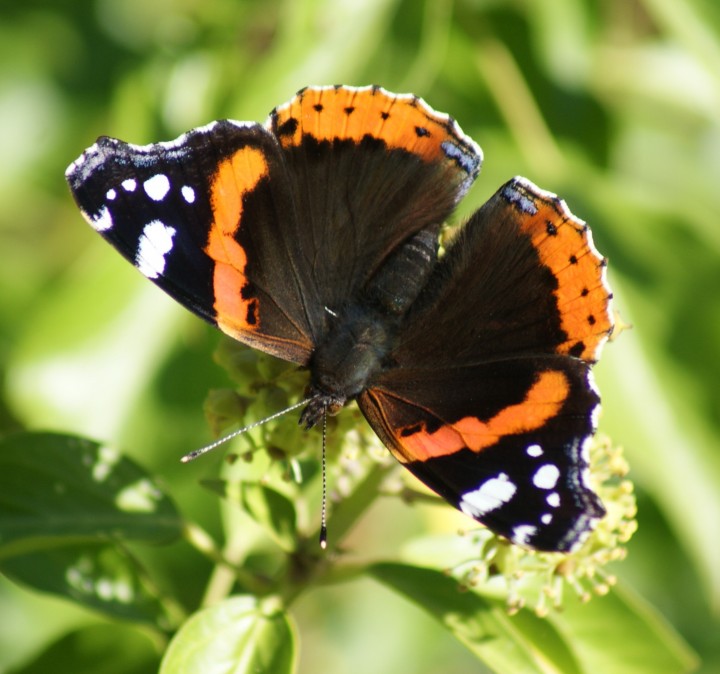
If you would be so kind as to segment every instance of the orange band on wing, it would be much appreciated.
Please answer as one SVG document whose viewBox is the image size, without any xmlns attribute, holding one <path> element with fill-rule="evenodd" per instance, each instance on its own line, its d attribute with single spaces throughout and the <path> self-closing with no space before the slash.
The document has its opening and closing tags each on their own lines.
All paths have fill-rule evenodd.
<svg viewBox="0 0 720 674">
<path fill-rule="evenodd" d="M 261 179 L 268 176 L 268 164 L 261 150 L 250 146 L 238 151 L 228 159 L 221 163 L 212 183 L 211 194 L 211 204 L 214 217 L 205 251 L 215 262 L 214 276 L 215 308 L 218 327 L 228 334 L 233 335 L 249 330 L 257 329 L 257 314 L 256 299 L 243 299 L 242 290 L 247 284 L 245 273 L 247 258 L 245 251 L 235 238 L 235 234 L 241 225 L 244 195 L 253 190 Z"/>
<path fill-rule="evenodd" d="M 524 209 L 521 228 L 529 234 L 542 264 L 550 269 L 558 284 L 555 294 L 562 329 L 567 335 L 567 341 L 558 346 L 558 352 L 592 362 L 598 358 L 602 346 L 612 332 L 614 323 L 610 305 L 612 295 L 605 279 L 606 261 L 595 248 L 590 230 L 585 223 L 574 216 L 563 201 L 553 194 L 541 190 L 527 181 L 520 182 L 516 179 L 515 189 L 533 204 L 535 212 L 531 214 Z"/>
<path fill-rule="evenodd" d="M 402 457 L 395 452 L 396 457 L 403 462 L 427 460 L 431 458 L 452 454 L 464 448 L 478 452 L 498 442 L 501 437 L 534 431 L 542 427 L 548 420 L 557 415 L 568 396 L 570 388 L 566 375 L 558 371 L 547 371 L 542 373 L 529 390 L 522 402 L 504 408 L 486 422 L 474 417 L 468 416 L 454 423 L 445 425 L 433 432 L 422 430 L 407 436 L 396 436 L 401 445 Z"/>
<path fill-rule="evenodd" d="M 447 115 L 435 112 L 416 96 L 391 94 L 379 88 L 324 87 L 307 89 L 301 92 L 290 101 L 274 111 L 276 123 L 280 131 L 279 140 L 284 147 L 300 145 L 304 136 L 309 135 L 320 141 L 349 140 L 359 143 L 366 137 L 382 140 L 389 148 L 401 149 L 419 155 L 425 162 L 450 161 L 442 144 L 449 141 L 458 146 L 466 146 L 468 154 L 473 156 L 480 151 L 460 130 Z"/>
</svg>

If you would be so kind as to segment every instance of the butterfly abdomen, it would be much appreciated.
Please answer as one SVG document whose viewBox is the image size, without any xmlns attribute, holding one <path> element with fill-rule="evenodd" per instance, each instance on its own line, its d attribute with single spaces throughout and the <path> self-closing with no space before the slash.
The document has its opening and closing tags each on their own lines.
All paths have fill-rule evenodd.
<svg viewBox="0 0 720 674">
<path fill-rule="evenodd" d="M 365 292 L 368 302 L 396 316 L 403 316 L 417 298 L 427 281 L 437 261 L 439 224 L 422 230 L 405 242 L 394 254 L 390 256 L 371 279 Z"/>
</svg>

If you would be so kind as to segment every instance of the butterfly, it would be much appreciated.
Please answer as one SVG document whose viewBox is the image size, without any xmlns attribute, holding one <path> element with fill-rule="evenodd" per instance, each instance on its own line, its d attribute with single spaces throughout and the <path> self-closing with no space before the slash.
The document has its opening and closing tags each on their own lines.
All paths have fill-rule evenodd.
<svg viewBox="0 0 720 674">
<path fill-rule="evenodd" d="M 194 313 L 246 345 L 308 368 L 311 377 L 300 422 L 310 428 L 354 399 L 373 430 L 401 465 L 452 505 L 514 543 L 541 550 L 570 551 L 579 545 L 606 511 L 588 481 L 588 443 L 595 430 L 600 398 L 590 370 L 613 328 L 605 259 L 595 249 L 589 228 L 559 198 L 519 176 L 508 181 L 462 225 L 443 251 L 439 250 L 439 231 L 480 172 L 482 152 L 449 115 L 438 113 L 416 96 L 393 94 L 379 87 L 308 87 L 271 112 L 265 124 L 221 120 L 190 131 L 171 142 L 139 146 L 103 136 L 67 168 L 66 179 L 86 220 L 144 275 Z"/>
</svg>

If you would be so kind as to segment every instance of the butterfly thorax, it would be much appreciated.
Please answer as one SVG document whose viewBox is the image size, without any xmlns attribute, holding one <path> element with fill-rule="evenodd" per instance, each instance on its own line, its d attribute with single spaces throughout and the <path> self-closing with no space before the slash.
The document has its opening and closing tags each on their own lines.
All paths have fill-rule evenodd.
<svg viewBox="0 0 720 674">
<path fill-rule="evenodd" d="M 348 305 L 341 313 L 329 312 L 330 327 L 326 337 L 316 348 L 309 364 L 312 376 L 307 393 L 309 401 L 300 418 L 300 424 L 307 428 L 316 425 L 326 413 L 335 415 L 347 402 L 361 393 L 368 385 L 374 375 L 381 371 L 393 347 L 397 330 L 408 310 L 421 292 L 437 260 L 438 238 L 438 226 L 419 232 L 398 247 L 369 281 L 357 301 Z"/>
</svg>

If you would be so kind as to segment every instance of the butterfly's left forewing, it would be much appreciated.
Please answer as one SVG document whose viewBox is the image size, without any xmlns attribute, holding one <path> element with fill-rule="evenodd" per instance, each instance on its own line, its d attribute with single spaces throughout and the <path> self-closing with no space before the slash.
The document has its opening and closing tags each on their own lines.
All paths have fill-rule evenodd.
<svg viewBox="0 0 720 674">
<path fill-rule="evenodd" d="M 311 324 L 305 307 L 299 275 L 293 268 L 290 237 L 294 230 L 294 209 L 278 145 L 273 135 L 260 125 L 224 120 L 193 130 L 171 142 L 139 146 L 103 137 L 68 168 L 66 177 L 77 202 L 89 223 L 142 273 L 187 308 L 240 341 L 290 361 L 306 363 L 313 348 Z"/>
<path fill-rule="evenodd" d="M 567 551 L 578 545 L 605 510 L 587 482 L 588 442 L 594 431 L 599 399 L 589 368 L 612 328 L 609 291 L 604 278 L 604 261 L 594 249 L 586 226 L 569 213 L 561 201 L 520 178 L 506 184 L 468 223 L 450 247 L 406 321 L 390 360 L 393 364 L 375 378 L 359 398 L 360 407 L 379 436 L 403 465 L 456 507 L 512 541 L 540 549 Z"/>
</svg>

